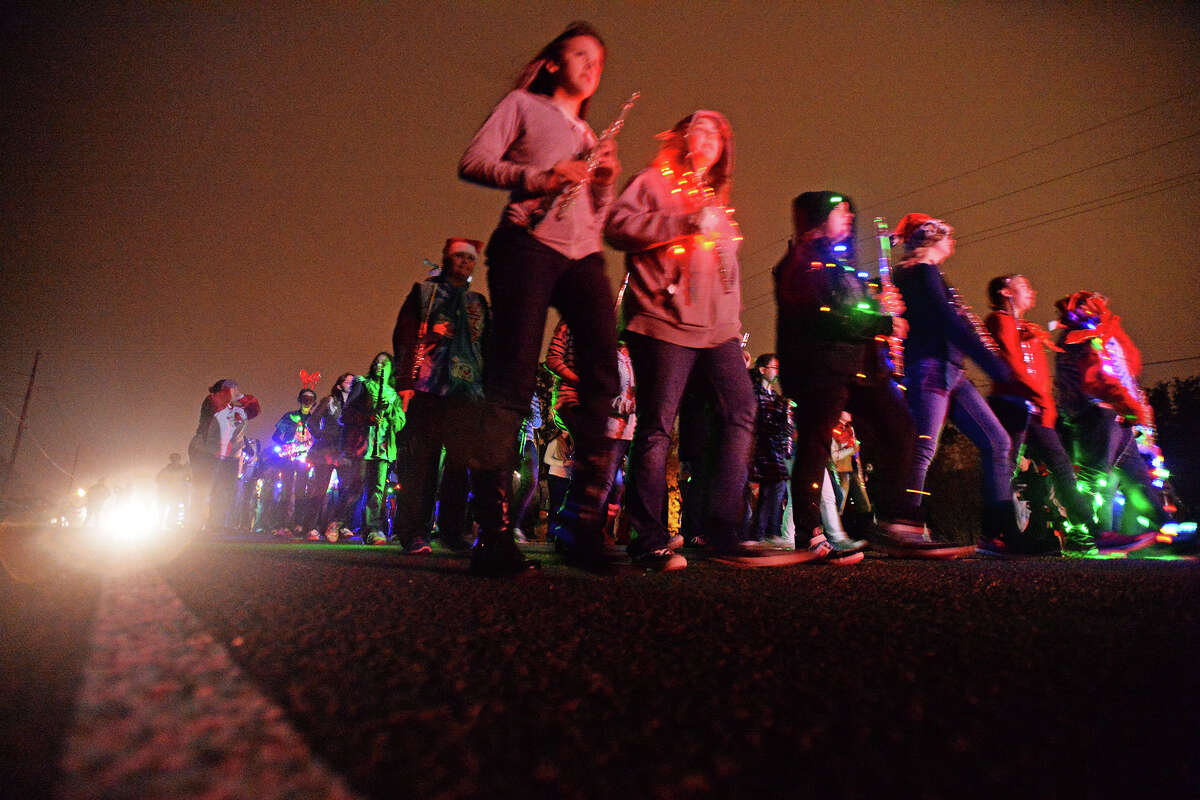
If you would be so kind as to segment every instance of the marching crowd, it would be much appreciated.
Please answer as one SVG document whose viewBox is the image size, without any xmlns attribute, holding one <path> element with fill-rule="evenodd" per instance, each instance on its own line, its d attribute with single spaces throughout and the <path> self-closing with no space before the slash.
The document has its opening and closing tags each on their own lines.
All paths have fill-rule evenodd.
<svg viewBox="0 0 1200 800">
<path fill-rule="evenodd" d="M 535 531 L 539 506 L 549 518 L 545 533 L 569 564 L 597 573 L 612 570 L 616 540 L 635 564 L 661 572 L 686 568 L 685 545 L 715 561 L 748 566 L 860 562 L 867 546 L 897 557 L 949 559 L 974 553 L 1095 555 L 1169 540 L 1176 549 L 1196 548 L 1194 537 L 1161 533 L 1172 519 L 1149 406 L 1138 384 L 1140 357 L 1103 295 L 1083 290 L 1057 301 L 1057 329 L 1050 333 L 1026 319 L 1037 297 L 1027 276 L 999 275 L 987 286 L 991 313 L 982 322 L 966 307 L 945 274 L 956 240 L 948 222 L 911 212 L 880 239 L 901 252 L 872 276 L 859 264 L 854 203 L 845 193 L 808 190 L 792 201 L 793 237 L 775 269 L 776 349 L 750 361 L 741 324 L 740 232 L 730 205 L 735 163 L 733 128 L 720 112 L 698 109 L 659 135 L 658 154 L 618 191 L 617 121 L 597 137 L 585 120 L 608 51 L 596 30 L 576 22 L 539 52 L 473 138 L 458 166 L 461 179 L 510 192 L 499 223 L 487 244 L 468 238 L 447 239 L 440 270 L 414 285 L 400 308 L 390 351 L 376 354 L 363 374 L 341 374 L 321 398 L 316 377 L 303 373 L 297 409 L 284 414 L 262 446 L 244 435 L 260 404 L 228 378 L 210 386 L 189 451 L 193 525 L 330 541 L 352 538 L 428 554 L 434 533 L 447 548 L 470 551 L 473 573 L 510 576 L 538 566 L 517 546 Z M 928 527 L 926 477 L 948 420 L 978 447 L 983 512 L 981 540 L 968 546 L 945 541 Z M 1053 533 L 1024 525 L 1013 497 L 1013 473 L 1022 457 L 1044 465 L 1065 518 Z M 602 242 L 625 254 L 626 282 L 616 298 L 606 276 Z M 673 535 L 668 486 L 677 471 L 683 529 Z M 966 378 L 968 358 L 993 381 L 987 398 Z M 547 352 L 540 350 L 550 306 L 561 316 Z M 488 298 L 470 288 L 478 262 L 485 261 Z M 1137 525 L 1120 525 L 1121 501 L 1137 511 Z"/>
</svg>

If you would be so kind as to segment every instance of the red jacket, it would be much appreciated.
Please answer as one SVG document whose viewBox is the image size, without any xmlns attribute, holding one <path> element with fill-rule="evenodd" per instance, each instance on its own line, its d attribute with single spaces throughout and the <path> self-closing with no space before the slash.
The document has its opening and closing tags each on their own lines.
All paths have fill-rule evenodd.
<svg viewBox="0 0 1200 800">
<path fill-rule="evenodd" d="M 1058 417 L 1053 394 L 1051 376 L 1044 348 L 1048 343 L 1040 327 L 1023 319 L 1017 320 L 1008 311 L 998 310 L 989 314 L 985 320 L 985 326 L 999 347 L 1001 355 L 1015 373 L 1015 381 L 993 382 L 992 395 L 1028 398 L 1040 408 L 1041 425 L 1053 428 Z"/>
</svg>

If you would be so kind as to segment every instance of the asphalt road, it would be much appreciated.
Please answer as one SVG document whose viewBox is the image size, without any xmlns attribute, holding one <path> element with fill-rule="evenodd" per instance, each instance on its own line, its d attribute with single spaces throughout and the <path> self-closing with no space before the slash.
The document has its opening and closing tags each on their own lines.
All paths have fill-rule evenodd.
<svg viewBox="0 0 1200 800">
<path fill-rule="evenodd" d="M 15 797 L 654 797 L 924 796 L 1196 796 L 1200 783 L 1197 761 L 1200 562 L 1156 559 L 908 562 L 871 558 L 859 566 L 741 570 L 697 561 L 682 573 L 593 576 L 563 568 L 547 553 L 541 573 L 516 580 L 475 580 L 459 556 L 409 557 L 390 548 L 162 542 L 145 564 L 101 540 L 88 545 L 68 534 L 11 528 L 0 531 L 3 713 L 0 794 Z"/>
</svg>

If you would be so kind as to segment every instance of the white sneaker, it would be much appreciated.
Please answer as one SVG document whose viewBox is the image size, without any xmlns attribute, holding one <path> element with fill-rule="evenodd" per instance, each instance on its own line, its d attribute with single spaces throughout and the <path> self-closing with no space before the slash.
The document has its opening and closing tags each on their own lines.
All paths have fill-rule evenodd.
<svg viewBox="0 0 1200 800">
<path fill-rule="evenodd" d="M 817 534 L 810 541 L 808 550 L 813 556 L 813 560 L 824 563 L 843 565 L 849 565 L 858 563 L 864 560 L 865 554 L 860 550 L 841 550 L 829 542 L 824 534 Z"/>
</svg>

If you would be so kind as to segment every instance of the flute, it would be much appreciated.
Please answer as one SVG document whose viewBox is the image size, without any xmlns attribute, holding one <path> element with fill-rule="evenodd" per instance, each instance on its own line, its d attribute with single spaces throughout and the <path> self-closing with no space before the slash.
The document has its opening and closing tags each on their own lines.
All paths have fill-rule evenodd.
<svg viewBox="0 0 1200 800">
<path fill-rule="evenodd" d="M 568 185 L 559 196 L 556 204 L 555 217 L 561 220 L 579 192 L 585 184 L 589 182 L 591 176 L 599 165 L 599 157 L 600 145 L 607 141 L 613 140 L 622 128 L 626 117 L 635 102 L 640 96 L 640 92 L 635 91 L 623 105 L 617 117 L 600 135 L 595 145 L 588 152 L 586 156 L 588 177 L 581 181 Z"/>
</svg>

